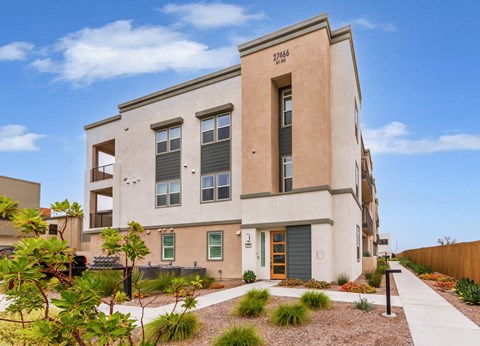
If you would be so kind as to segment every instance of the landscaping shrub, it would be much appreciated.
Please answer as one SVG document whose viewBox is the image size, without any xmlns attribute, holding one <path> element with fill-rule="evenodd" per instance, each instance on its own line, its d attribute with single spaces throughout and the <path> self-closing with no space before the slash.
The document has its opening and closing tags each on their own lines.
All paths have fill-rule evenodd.
<svg viewBox="0 0 480 346">
<path fill-rule="evenodd" d="M 289 287 L 303 285 L 304 283 L 300 279 L 296 278 L 288 278 L 290 279 L 281 280 L 279 284 L 277 285 L 281 286 L 285 286 Z"/>
<path fill-rule="evenodd" d="M 222 283 L 212 283 L 209 288 L 212 289 L 221 289 L 225 287 L 226 286 Z"/>
<path fill-rule="evenodd" d="M 371 255 L 369 251 L 367 250 L 363 251 L 363 252 L 362 256 L 365 257 L 371 257 Z"/>
<path fill-rule="evenodd" d="M 412 268 L 413 271 L 418 274 L 429 274 L 433 273 L 433 269 L 430 266 L 421 264 L 415 264 Z"/>
<path fill-rule="evenodd" d="M 260 300 L 252 298 L 245 297 L 239 301 L 234 311 L 236 315 L 244 317 L 257 317 L 261 315 L 264 311 L 266 302 L 264 300 Z"/>
<path fill-rule="evenodd" d="M 145 341 L 153 343 L 157 340 L 164 342 L 170 342 L 183 340 L 192 338 L 194 333 L 199 329 L 200 325 L 197 316 L 192 313 L 186 313 L 182 318 L 182 315 L 177 313 L 173 313 L 159 317 L 145 326 Z"/>
<path fill-rule="evenodd" d="M 100 270 L 90 271 L 89 269 L 88 273 L 99 279 L 102 283 L 100 293 L 102 297 L 112 296 L 115 286 L 123 277 L 123 270 Z M 123 284 L 120 284 L 120 290 L 123 291 Z"/>
<path fill-rule="evenodd" d="M 358 301 L 354 301 L 353 303 L 355 308 L 368 312 L 373 310 L 374 309 L 374 305 L 373 303 L 368 301 L 366 298 L 362 298 L 360 297 Z"/>
<path fill-rule="evenodd" d="M 437 281 L 434 286 L 444 291 L 448 291 L 454 289 L 456 284 L 455 283 L 454 281 Z"/>
<path fill-rule="evenodd" d="M 349 282 L 349 276 L 344 273 L 341 274 L 337 276 L 337 281 L 338 285 L 342 285 L 341 286 Z"/>
<path fill-rule="evenodd" d="M 271 320 L 274 325 L 279 326 L 296 325 L 304 323 L 308 318 L 308 310 L 306 306 L 300 303 L 294 304 L 281 304 L 273 311 L 272 315 Z"/>
<path fill-rule="evenodd" d="M 360 284 L 352 282 L 347 282 L 346 284 L 342 285 L 341 290 L 341 291 L 345 292 L 360 293 L 371 294 L 376 292 L 375 288 L 365 284 Z"/>
<path fill-rule="evenodd" d="M 312 310 L 319 310 L 329 308 L 332 304 L 331 300 L 328 295 L 322 292 L 308 291 L 307 290 L 300 298 L 301 303 L 305 305 L 307 307 Z"/>
<path fill-rule="evenodd" d="M 303 285 L 308 288 L 319 289 L 327 289 L 331 287 L 331 284 L 325 281 L 317 281 L 314 279 L 310 279 Z"/>
<path fill-rule="evenodd" d="M 165 292 L 166 290 L 169 286 L 172 280 L 175 276 L 174 275 L 169 273 L 166 273 L 161 275 L 156 279 L 150 279 L 141 281 L 139 285 L 143 293 L 144 292 L 150 293 L 153 292 Z"/>
<path fill-rule="evenodd" d="M 382 275 L 378 274 L 380 273 L 375 272 L 368 280 L 367 278 L 368 285 L 370 285 L 372 287 L 379 288 L 381 285 L 382 279 Z"/>
<path fill-rule="evenodd" d="M 245 282 L 248 283 L 252 283 L 256 281 L 256 275 L 252 270 L 248 270 L 244 272 L 242 277 Z"/>
<path fill-rule="evenodd" d="M 385 274 L 385 270 L 388 269 L 388 263 L 383 258 L 379 258 L 377 261 L 377 267 L 375 271 L 375 273 L 379 275 L 383 275 Z"/>
<path fill-rule="evenodd" d="M 465 301 L 465 303 L 472 305 L 480 305 L 480 285 L 476 284 L 473 280 L 467 278 L 463 278 L 457 282 L 453 291 L 458 294 L 461 300 Z"/>
<path fill-rule="evenodd" d="M 4 321 L 0 321 L 0 345 L 5 346 L 12 346 L 23 345 L 24 338 L 22 331 L 21 324 Z M 29 312 L 24 311 L 23 315 L 25 321 L 39 320 L 45 317 L 45 313 L 44 310 L 36 310 Z M 17 320 L 21 320 L 20 313 L 14 313 L 2 312 L 0 314 L 0 318 L 10 319 Z M 49 346 L 49 342 L 41 342 L 40 340 L 29 338 L 27 343 L 28 345 Z M 58 316 L 58 312 L 55 308 L 50 311 L 51 316 L 54 317 Z"/>
<path fill-rule="evenodd" d="M 258 336 L 254 327 L 250 326 L 233 326 L 227 330 L 220 336 L 214 341 L 213 346 L 257 346 L 265 344 L 263 340 Z"/>
<path fill-rule="evenodd" d="M 270 297 L 270 293 L 268 289 L 252 289 L 248 291 L 247 290 L 246 297 L 250 299 L 255 299 L 260 300 L 266 303 L 267 302 L 269 301 Z"/>
<path fill-rule="evenodd" d="M 454 279 L 449 278 L 442 274 L 432 274 L 426 273 L 428 274 L 421 274 L 420 273 L 419 278 L 423 280 L 438 281 L 451 281 Z"/>
<path fill-rule="evenodd" d="M 372 278 L 375 273 L 375 271 L 370 271 L 372 272 L 365 272 L 364 274 L 366 279 L 368 280 Z"/>
</svg>

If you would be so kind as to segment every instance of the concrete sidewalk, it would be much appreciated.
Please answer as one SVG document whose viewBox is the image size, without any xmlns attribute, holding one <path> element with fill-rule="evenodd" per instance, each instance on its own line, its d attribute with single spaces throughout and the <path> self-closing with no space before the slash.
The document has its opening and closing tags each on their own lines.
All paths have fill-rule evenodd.
<svg viewBox="0 0 480 346">
<path fill-rule="evenodd" d="M 398 262 L 391 261 L 389 262 L 391 269 L 401 269 L 402 273 L 393 274 L 413 340 L 416 346 L 429 346 L 434 345 L 439 346 L 443 345 L 450 346 L 456 345 L 469 346 L 476 346 L 480 345 L 480 328 L 474 323 L 466 317 L 417 277 L 407 269 L 401 266 Z"/>
</svg>

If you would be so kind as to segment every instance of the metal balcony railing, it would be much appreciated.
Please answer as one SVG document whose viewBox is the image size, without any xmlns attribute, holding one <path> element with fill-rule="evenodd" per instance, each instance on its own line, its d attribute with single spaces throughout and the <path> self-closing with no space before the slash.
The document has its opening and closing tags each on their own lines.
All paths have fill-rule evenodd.
<svg viewBox="0 0 480 346">
<path fill-rule="evenodd" d="M 91 172 L 91 182 L 101 181 L 104 180 L 113 178 L 113 164 L 109 164 L 109 165 L 100 166 L 92 169 Z"/>
<path fill-rule="evenodd" d="M 373 235 L 373 222 L 372 218 L 368 209 L 364 206 L 362 214 L 362 223 L 363 229 L 367 231 L 368 233 Z"/>
<path fill-rule="evenodd" d="M 96 228 L 111 227 L 112 225 L 112 210 L 108 210 L 104 211 L 100 211 L 96 213 L 91 213 L 90 216 L 90 228 Z"/>
</svg>

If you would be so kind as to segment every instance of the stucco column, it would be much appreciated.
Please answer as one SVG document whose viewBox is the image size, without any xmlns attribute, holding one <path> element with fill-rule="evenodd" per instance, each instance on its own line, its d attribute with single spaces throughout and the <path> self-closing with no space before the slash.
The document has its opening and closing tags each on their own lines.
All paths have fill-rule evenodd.
<svg viewBox="0 0 480 346">
<path fill-rule="evenodd" d="M 333 261 L 335 260 L 333 257 L 333 226 L 329 224 L 313 224 L 311 228 L 312 262 L 312 278 L 329 282 L 334 280 L 333 271 Z"/>
</svg>

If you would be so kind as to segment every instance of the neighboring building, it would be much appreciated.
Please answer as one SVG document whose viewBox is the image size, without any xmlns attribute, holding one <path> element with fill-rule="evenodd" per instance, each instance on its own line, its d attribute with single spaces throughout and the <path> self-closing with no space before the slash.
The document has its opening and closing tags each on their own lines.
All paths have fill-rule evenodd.
<svg viewBox="0 0 480 346">
<path fill-rule="evenodd" d="M 343 272 L 353 279 L 362 273 L 362 249 L 373 248 L 374 236 L 363 231 L 362 210 L 364 184 L 360 182 L 363 153 L 360 123 L 361 95 L 351 29 L 347 27 L 331 31 L 327 16 L 322 14 L 239 46 L 241 64 L 187 82 L 119 105 L 120 114 L 87 126 L 87 167 L 85 186 L 85 208 L 90 217 L 85 224 L 83 233 L 91 235 L 90 257 L 101 253 L 99 232 L 108 225 L 123 230 L 132 219 L 140 223 L 147 229 L 145 237 L 151 252 L 142 263 L 190 265 L 195 261 L 206 268 L 209 276 L 240 277 L 245 269 L 254 270 L 259 279 L 308 278 L 331 281 Z"/>
<path fill-rule="evenodd" d="M 390 233 L 380 233 L 379 235 L 378 250 L 378 256 L 385 256 L 392 257 L 391 241 L 391 237 Z"/>
<path fill-rule="evenodd" d="M 40 205 L 40 183 L 32 182 L 4 176 L 0 176 L 0 195 L 3 195 L 18 203 L 17 205 L 19 209 L 27 208 L 38 209 Z M 11 245 L 20 239 L 18 231 L 13 227 L 13 223 L 7 219 L 2 219 L 0 214 L 0 246 Z"/>
<path fill-rule="evenodd" d="M 60 238 L 57 231 L 62 230 L 67 221 L 63 235 L 64 239 L 68 242 L 68 246 L 78 251 L 85 250 L 82 243 L 82 239 L 83 219 L 79 217 L 71 218 L 65 221 L 65 216 L 53 216 L 49 215 L 43 219 L 49 224 L 48 230 L 45 235 L 46 238 L 56 237 Z"/>
</svg>

